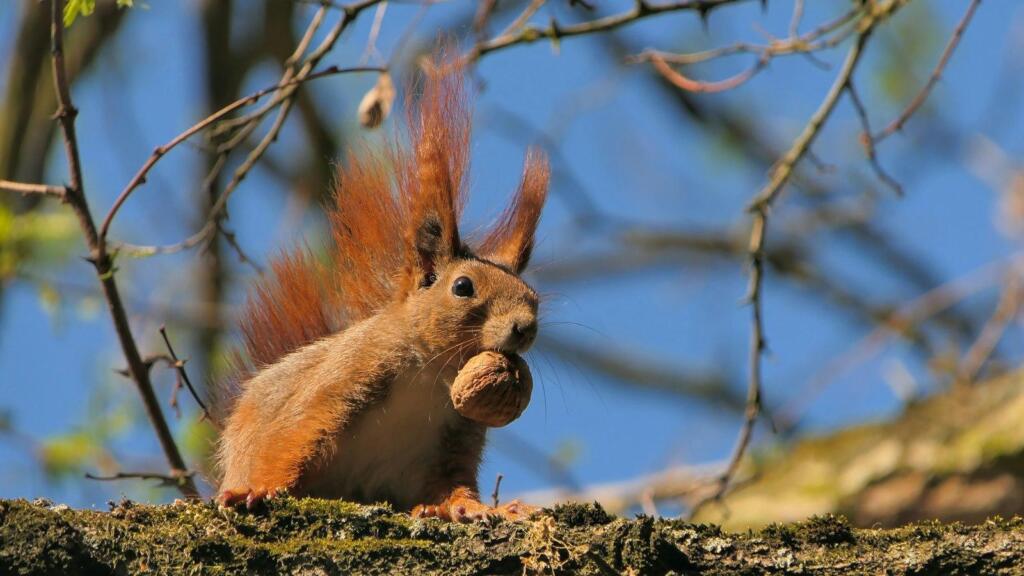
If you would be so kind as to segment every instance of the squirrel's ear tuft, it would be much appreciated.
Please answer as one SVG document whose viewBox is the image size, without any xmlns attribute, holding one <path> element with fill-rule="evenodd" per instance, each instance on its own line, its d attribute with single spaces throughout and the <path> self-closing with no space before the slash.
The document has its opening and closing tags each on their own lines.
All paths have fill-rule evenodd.
<svg viewBox="0 0 1024 576">
<path fill-rule="evenodd" d="M 471 115 L 462 79 L 463 69 L 441 47 L 432 61 L 424 65 L 421 91 L 417 99 L 409 100 L 409 122 L 413 143 L 411 155 L 397 165 L 405 167 L 400 179 L 403 201 L 408 220 L 407 239 L 416 261 L 412 263 L 426 276 L 431 274 L 441 261 L 456 256 L 461 246 L 458 228 L 458 220 L 464 202 L 466 174 L 468 167 Z"/>
<path fill-rule="evenodd" d="M 439 262 L 451 256 L 451 250 L 446 240 L 441 222 L 436 216 L 431 215 L 424 218 L 415 231 L 414 245 L 422 286 L 423 279 L 434 275 Z"/>
<path fill-rule="evenodd" d="M 522 178 L 516 194 L 511 203 L 482 242 L 478 252 L 487 259 L 505 266 L 517 273 L 521 273 L 528 263 L 533 248 L 535 232 L 546 197 L 550 178 L 550 169 L 545 153 L 532 147 L 527 153 Z"/>
</svg>

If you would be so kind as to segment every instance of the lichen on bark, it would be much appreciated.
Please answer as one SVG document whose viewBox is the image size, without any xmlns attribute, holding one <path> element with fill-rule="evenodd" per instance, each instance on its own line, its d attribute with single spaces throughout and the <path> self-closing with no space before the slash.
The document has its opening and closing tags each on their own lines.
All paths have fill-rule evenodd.
<svg viewBox="0 0 1024 576">
<path fill-rule="evenodd" d="M 44 501 L 0 500 L 0 574 L 418 574 L 734 574 L 794 573 L 799 574 L 917 574 L 932 573 L 1013 574 L 1024 568 L 1024 521 L 995 519 L 976 525 L 925 523 L 892 529 L 856 530 L 842 517 L 828 516 L 788 525 L 773 525 L 757 532 L 727 533 L 716 526 L 645 517 L 626 519 L 614 518 L 595 505 L 562 505 L 529 521 L 462 525 L 415 519 L 382 506 L 362 506 L 343 502 L 285 497 L 253 511 L 219 509 L 210 503 L 180 502 L 164 506 L 124 502 L 111 505 L 110 511 L 78 510 Z"/>
</svg>

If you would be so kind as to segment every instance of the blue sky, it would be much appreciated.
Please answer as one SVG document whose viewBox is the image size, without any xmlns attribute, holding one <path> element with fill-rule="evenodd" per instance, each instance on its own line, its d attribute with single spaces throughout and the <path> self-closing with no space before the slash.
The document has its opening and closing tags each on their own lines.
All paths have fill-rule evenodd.
<svg viewBox="0 0 1024 576">
<path fill-rule="evenodd" d="M 611 67 L 600 37 L 564 40 L 556 53 L 544 42 L 485 57 L 478 70 L 486 88 L 477 98 L 469 227 L 493 217 L 515 185 L 526 145 L 540 138 L 510 133 L 504 120 L 510 112 L 558 139 L 555 187 L 541 226 L 535 262 L 540 268 L 608 248 L 606 239 L 581 233 L 572 223 L 573 180 L 605 211 L 656 229 L 698 230 L 742 224 L 743 207 L 764 181 L 764 171 L 743 162 L 679 117 L 643 80 L 643 70 Z M 848 102 L 843 102 L 813 150 L 839 170 L 819 176 L 824 183 L 859 190 L 865 181 L 880 190 L 877 218 L 884 231 L 948 281 L 1014 251 L 1017 243 L 992 226 L 999 195 L 969 169 L 960 150 L 944 156 L 920 152 L 943 135 L 923 130 L 935 108 L 955 130 L 990 139 L 1013 157 L 1023 152 L 1019 103 L 1000 100 L 1002 71 L 1009 54 L 1021 60 L 1024 49 L 1010 40 L 1024 29 L 1024 8 L 1005 2 L 984 3 L 927 107 L 907 131 L 880 146 L 882 160 L 907 189 L 898 200 L 874 182 L 857 144 L 859 125 Z M 740 420 L 692 399 L 624 387 L 537 351 L 530 356 L 539 381 L 531 407 L 518 422 L 496 433 L 480 479 L 485 488 L 500 471 L 508 494 L 545 486 L 549 479 L 511 455 L 520 439 L 549 452 L 578 451 L 570 472 L 583 484 L 629 478 L 675 463 L 703 463 L 726 456 Z M 102 214 L 150 151 L 202 117 L 201 73 L 194 65 L 202 49 L 193 3 L 153 3 L 130 12 L 123 35 L 101 55 L 98 67 L 75 87 L 86 181 L 94 213 Z M 675 366 L 725 370 L 741 386 L 745 373 L 750 311 L 740 304 L 746 282 L 742 267 L 730 263 L 713 269 L 695 265 L 667 266 L 635 275 L 537 286 L 553 296 L 544 304 L 545 329 L 577 342 L 632 352 Z M 88 421 L 93 411 L 123 404 L 137 410 L 133 387 L 109 375 L 122 362 L 104 309 L 82 313 L 83 294 L 67 285 L 94 288 L 91 269 L 73 259 L 46 273 L 59 282 L 63 305 L 56 314 L 41 306 L 37 285 L 19 280 L 7 287 L 0 331 L 0 407 L 11 409 L 18 429 L 37 438 L 64 433 Z M 866 332 L 790 285 L 770 276 L 766 288 L 766 326 L 772 352 L 765 365 L 766 396 L 776 407 L 799 394 L 823 363 L 846 350 Z M 779 59 L 753 81 L 730 93 L 697 96 L 751 110 L 770 141 L 786 148 L 824 95 L 835 74 L 799 58 Z M 140 243 L 174 242 L 184 237 L 196 217 L 190 205 L 204 158 L 185 145 L 166 159 L 121 213 L 113 232 L 117 238 Z M 920 38 L 900 35 L 916 18 L 934 22 L 934 35 L 921 62 L 900 72 L 913 87 L 924 81 L 967 2 L 913 3 L 870 47 L 857 82 L 878 128 L 898 113 L 903 103 L 888 99 L 876 71 L 892 63 L 894 50 L 911 54 Z M 690 13 L 657 18 L 628 28 L 627 34 L 636 47 L 680 48 L 763 40 L 758 28 L 785 35 L 792 3 L 772 1 L 764 14 L 755 4 L 731 7 L 712 14 L 706 31 Z M 900 406 L 884 376 L 899 362 L 924 383 L 928 371 L 900 344 L 837 380 L 811 404 L 808 425 L 818 431 L 892 413 Z M 258 168 L 231 202 L 231 222 L 244 248 L 261 259 L 311 233 L 312 218 L 287 221 L 288 204 L 277 180 Z M 182 306 L 194 253 L 122 262 L 121 281 L 140 342 L 154 350 L 167 307 Z M 68 482 L 49 485 L 18 446 L 0 441 L 0 496 L 48 496 L 77 505 L 98 505 L 119 493 L 140 496 L 135 486 Z M 816 246 L 828 272 L 858 293 L 908 300 L 916 295 L 838 239 Z M 364 138 L 355 126 L 355 107 L 374 77 L 341 76 L 318 81 L 314 92 L 336 130 Z M 116 443 L 115 450 L 125 469 L 159 469 L 158 448 L 144 422 Z M 351 66 L 361 57 L 372 17 L 366 12 L 325 62 Z M 400 3 L 388 8 L 378 47 L 386 56 L 417 9 Z M 0 62 L 8 59 L 18 3 L 0 5 Z M 282 162 L 293 162 L 306 152 L 295 131 L 286 129 L 272 154 Z M 848 2 L 810 2 L 805 29 L 845 9 Z M 709 78 L 725 78 L 750 62 L 740 58 L 695 69 Z M 448 22 L 455 7 L 441 6 L 430 11 L 420 31 Z M 253 90 L 275 82 L 277 70 L 260 68 L 245 83 Z M 802 208 L 784 195 L 777 213 L 794 215 Z M 242 279 L 231 300 L 240 303 L 248 268 L 235 266 Z M 89 401 L 97 382 L 106 382 L 109 395 Z M 834 65 L 841 59 L 844 46 L 821 57 Z M 159 377 L 159 396 L 166 398 L 171 379 Z M 63 161 L 55 161 L 51 180 L 61 181 Z M 1007 350 L 1020 346 L 1019 334 L 1012 333 Z M 301 27 L 313 10 L 301 10 Z"/>
</svg>

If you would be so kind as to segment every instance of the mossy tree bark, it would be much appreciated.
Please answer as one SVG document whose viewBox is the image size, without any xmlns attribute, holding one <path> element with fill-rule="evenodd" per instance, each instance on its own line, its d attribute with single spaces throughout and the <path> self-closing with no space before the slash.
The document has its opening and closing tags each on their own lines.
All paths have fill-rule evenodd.
<svg viewBox="0 0 1024 576">
<path fill-rule="evenodd" d="M 856 526 L 892 526 L 920 520 L 979 522 L 992 515 L 1024 514 L 1024 394 L 1024 372 L 1019 371 L 983 383 L 959 386 L 908 406 L 904 412 L 891 420 L 854 426 L 823 436 L 802 439 L 780 450 L 763 452 L 742 469 L 746 479 L 725 498 L 722 506 L 710 505 L 695 519 L 724 524 L 727 529 L 742 529 L 801 519 L 815 514 L 840 513 L 850 518 Z"/>
<path fill-rule="evenodd" d="M 1024 520 L 994 520 L 973 526 L 925 523 L 894 529 L 853 530 L 841 517 L 822 517 L 791 525 L 774 525 L 757 532 L 729 534 L 714 526 L 647 518 L 615 519 L 596 506 L 565 505 L 527 522 L 462 525 L 412 519 L 383 507 L 361 506 L 341 502 L 282 498 L 254 511 L 221 510 L 209 503 L 180 503 L 158 506 L 122 502 L 108 512 L 77 510 L 44 502 L 0 501 L 0 574 L 372 574 L 753 574 L 776 573 L 827 574 L 869 573 L 874 574 L 1018 574 L 1024 564 Z"/>
</svg>

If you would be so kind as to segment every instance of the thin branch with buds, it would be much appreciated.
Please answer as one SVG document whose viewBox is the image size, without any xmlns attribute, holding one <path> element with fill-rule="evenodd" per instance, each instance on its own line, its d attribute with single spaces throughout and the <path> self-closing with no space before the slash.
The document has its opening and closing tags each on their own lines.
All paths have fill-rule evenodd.
<svg viewBox="0 0 1024 576">
<path fill-rule="evenodd" d="M 955 28 L 927 82 L 912 100 L 905 110 L 880 132 L 872 137 L 875 143 L 882 141 L 896 132 L 900 131 L 913 114 L 922 106 L 939 80 L 952 55 L 982 0 L 971 0 L 963 16 Z"/>
<path fill-rule="evenodd" d="M 276 94 L 272 100 L 254 112 L 238 118 L 224 121 L 213 130 L 216 136 L 236 129 L 227 142 L 218 147 L 218 157 L 205 181 L 212 183 L 226 164 L 227 155 L 249 138 L 267 114 L 277 108 L 277 115 L 271 126 L 238 167 L 212 206 L 202 227 L 186 239 L 174 244 L 161 246 L 143 246 L 124 243 L 120 246 L 130 253 L 143 256 L 180 252 L 209 242 L 222 229 L 222 223 L 227 217 L 227 201 L 277 138 L 294 104 L 297 91 L 304 83 L 315 78 L 348 72 L 383 72 L 385 68 L 368 66 L 348 68 L 334 66 L 318 71 L 314 71 L 324 57 L 331 51 L 341 35 L 363 10 L 378 4 L 382 0 L 364 0 L 343 6 L 343 15 L 315 49 L 302 61 L 302 56 L 323 19 L 324 7 L 317 11 L 303 36 L 302 40 L 288 60 L 294 65 L 287 67 L 275 89 Z M 243 261 L 248 259 L 242 254 Z"/>
<path fill-rule="evenodd" d="M 63 49 L 63 0 L 53 0 L 51 15 L 51 46 L 53 75 L 58 104 L 56 117 L 60 125 L 71 180 L 63 196 L 77 216 L 90 253 L 89 258 L 101 284 L 128 367 L 132 379 L 140 393 L 148 417 L 156 432 L 173 477 L 186 474 L 187 469 L 155 395 L 147 367 L 143 361 L 133 336 L 114 276 L 113 260 L 107 251 L 103 237 L 98 234 L 90 212 L 85 192 L 75 126 L 77 111 L 72 102 L 65 65 Z M 195 498 L 200 495 L 190 476 L 183 476 L 177 487 L 186 497 Z"/>
<path fill-rule="evenodd" d="M 240 108 L 256 103 L 266 95 L 310 81 L 320 78 L 342 74 L 365 72 L 382 72 L 383 68 L 366 66 L 346 68 L 331 66 L 329 68 L 262 89 L 231 103 L 196 123 L 163 145 L 156 147 L 150 156 L 118 196 L 106 215 L 100 228 L 100 238 L 106 240 L 111 225 L 119 210 L 135 190 L 145 183 L 148 174 L 160 159 L 183 142 Z"/>
</svg>

